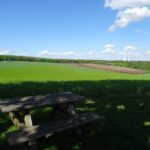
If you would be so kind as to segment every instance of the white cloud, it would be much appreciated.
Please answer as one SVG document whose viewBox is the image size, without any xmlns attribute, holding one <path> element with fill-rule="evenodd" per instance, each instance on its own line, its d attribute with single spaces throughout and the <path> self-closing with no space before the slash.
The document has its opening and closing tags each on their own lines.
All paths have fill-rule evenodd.
<svg viewBox="0 0 150 150">
<path fill-rule="evenodd" d="M 89 55 L 96 55 L 98 53 L 94 51 L 90 51 L 86 54 Z"/>
<path fill-rule="evenodd" d="M 38 56 L 43 57 L 55 58 L 64 57 L 74 56 L 78 55 L 78 54 L 72 51 L 52 51 L 45 50 L 41 51 L 38 55 Z"/>
<path fill-rule="evenodd" d="M 137 33 L 146 34 L 150 34 L 142 29 L 138 29 L 134 31 Z"/>
<path fill-rule="evenodd" d="M 115 45 L 111 44 L 105 44 L 104 48 L 105 46 L 105 49 L 111 49 L 115 48 Z"/>
<path fill-rule="evenodd" d="M 144 52 L 140 50 L 140 48 L 130 45 L 126 45 L 128 46 L 125 46 L 123 51 L 121 55 L 123 55 L 124 61 L 127 60 L 141 60 L 144 56 Z"/>
<path fill-rule="evenodd" d="M 147 52 L 146 50 L 145 55 L 150 56 L 150 50 L 148 51 Z"/>
<path fill-rule="evenodd" d="M 118 50 L 118 48 L 116 48 L 116 46 L 112 44 L 106 44 L 104 47 L 106 48 L 102 51 L 100 51 L 101 56 L 102 55 L 101 59 L 112 60 L 149 60 L 150 58 L 149 59 L 150 55 L 150 51 L 145 52 L 143 49 L 136 46 L 131 45 L 127 45 Z"/>
<path fill-rule="evenodd" d="M 45 50 L 41 51 L 39 54 L 38 52 L 38 57 L 53 58 L 64 59 L 62 58 L 66 59 L 64 58 L 69 59 L 100 59 L 100 52 L 95 50 L 87 51 L 83 52 L 67 51 L 54 51 Z"/>
<path fill-rule="evenodd" d="M 128 45 L 124 47 L 124 53 L 128 55 L 132 55 L 134 57 L 138 57 L 142 55 L 142 53 L 138 50 L 140 49 L 136 47 L 131 45 Z"/>
<path fill-rule="evenodd" d="M 149 9 L 150 4 L 150 0 L 105 0 L 105 7 L 108 7 L 112 9 L 113 10 L 117 10 L 118 12 L 116 16 L 116 20 L 114 22 L 108 29 L 108 31 L 113 32 L 118 28 L 123 28 L 129 25 L 130 23 L 142 21 L 144 18 L 149 17 L 150 17 L 150 7 Z"/>
<path fill-rule="evenodd" d="M 123 47 L 121 51 L 121 49 L 119 50 L 117 49 L 115 45 L 111 44 L 107 44 L 103 47 L 106 48 L 100 52 L 102 55 L 102 59 L 106 59 L 117 60 L 122 60 L 126 59 L 123 57 L 127 56 L 125 57 L 130 60 L 133 59 L 131 60 L 136 60 L 140 59 L 140 56 L 143 55 L 141 51 L 140 51 L 138 47 L 131 45 L 127 45 Z"/>
<path fill-rule="evenodd" d="M 116 10 L 120 9 L 129 8 L 137 7 L 141 7 L 150 5 L 150 0 L 105 0 L 105 7 L 110 7 L 112 9 L 118 9 Z"/>
<path fill-rule="evenodd" d="M 107 55 L 112 54 L 110 55 L 114 54 L 113 55 L 117 53 L 117 51 L 115 49 L 115 45 L 111 44 L 107 44 L 103 47 L 106 48 L 100 52 L 103 54 L 109 54 Z"/>
<path fill-rule="evenodd" d="M 116 54 L 116 51 L 112 49 L 106 49 L 100 52 L 103 54 Z"/>
<path fill-rule="evenodd" d="M 10 52 L 10 50 L 6 49 L 4 50 L 0 50 L 0 55 L 8 55 Z"/>
<path fill-rule="evenodd" d="M 138 48 L 134 46 L 130 45 L 128 45 L 124 47 L 124 51 L 133 52 L 137 50 L 138 50 Z"/>
<path fill-rule="evenodd" d="M 108 28 L 108 31 L 112 32 L 115 31 L 116 28 L 123 28 L 127 26 L 128 25 L 133 22 L 137 22 L 142 20 L 147 17 L 150 17 L 150 9 L 148 7 L 144 7 L 138 8 L 140 7 L 136 7 L 132 8 L 128 8 L 124 10 L 119 11 L 117 15 L 117 19 L 115 21 L 113 25 Z"/>
<path fill-rule="evenodd" d="M 119 49 L 113 44 L 108 43 L 110 44 L 104 44 L 104 49 L 100 51 L 100 50 L 82 51 L 83 52 L 77 51 L 54 51 L 44 50 L 39 53 L 37 54 L 39 55 L 32 55 L 35 56 L 49 58 L 64 59 L 62 58 L 71 59 L 89 59 L 106 60 L 123 60 L 125 53 L 128 55 L 130 55 L 130 59 L 133 60 L 150 60 L 150 50 L 144 51 L 144 49 L 140 48 L 139 48 L 136 46 L 131 45 L 127 45 Z M 15 52 L 15 54 L 11 49 L 11 51 L 7 49 L 3 49 L 5 50 L 0 50 L 0 55 L 19 55 L 19 56 L 23 55 L 24 56 L 28 54 L 22 52 L 18 53 Z"/>
</svg>

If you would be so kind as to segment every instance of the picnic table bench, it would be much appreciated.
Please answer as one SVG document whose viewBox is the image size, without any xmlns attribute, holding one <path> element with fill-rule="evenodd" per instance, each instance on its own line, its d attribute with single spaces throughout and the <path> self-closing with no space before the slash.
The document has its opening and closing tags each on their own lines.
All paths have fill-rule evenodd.
<svg viewBox="0 0 150 150">
<path fill-rule="evenodd" d="M 74 105 L 76 102 L 86 100 L 86 98 L 77 94 L 76 94 L 69 92 L 66 92 L 62 93 L 57 93 L 44 95 L 32 96 L 25 97 L 19 98 L 14 98 L 10 99 L 0 100 L 0 109 L 1 113 L 9 113 L 10 118 L 14 124 L 15 125 L 20 129 L 14 132 L 6 133 L 6 137 L 10 145 L 19 144 L 19 143 L 28 142 L 31 149 L 36 149 L 36 143 L 35 139 L 46 135 L 49 134 L 61 131 L 67 129 L 71 128 L 87 123 L 91 122 L 98 119 L 98 115 L 94 113 L 90 112 L 91 113 L 85 113 L 78 115 L 75 111 Z M 51 106 L 55 108 L 54 110 L 58 108 L 59 104 L 60 106 L 61 104 L 65 104 L 67 106 L 67 110 L 70 115 L 66 118 L 56 121 L 40 125 L 33 125 L 31 116 L 30 111 L 32 109 L 40 107 L 44 107 Z"/>
</svg>

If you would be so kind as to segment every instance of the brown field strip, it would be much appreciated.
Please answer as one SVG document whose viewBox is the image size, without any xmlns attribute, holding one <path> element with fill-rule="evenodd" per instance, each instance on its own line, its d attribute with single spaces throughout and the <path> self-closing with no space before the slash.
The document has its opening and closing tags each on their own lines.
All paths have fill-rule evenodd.
<svg viewBox="0 0 150 150">
<path fill-rule="evenodd" d="M 123 73 L 134 74 L 143 74 L 146 72 L 144 70 L 136 69 L 129 68 L 125 67 L 114 66 L 104 65 L 98 64 L 84 63 L 72 63 L 74 64 L 70 64 L 78 67 L 83 67 L 95 69 L 106 70 L 110 71 Z"/>
</svg>

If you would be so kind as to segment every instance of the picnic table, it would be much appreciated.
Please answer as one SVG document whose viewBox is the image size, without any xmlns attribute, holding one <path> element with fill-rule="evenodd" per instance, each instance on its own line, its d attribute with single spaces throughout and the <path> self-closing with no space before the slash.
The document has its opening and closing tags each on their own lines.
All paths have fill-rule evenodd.
<svg viewBox="0 0 150 150">
<path fill-rule="evenodd" d="M 36 139 L 46 135 L 49 134 L 59 132 L 63 130 L 71 128 L 87 123 L 91 122 L 98 119 L 98 115 L 92 112 L 88 113 L 76 114 L 74 104 L 80 101 L 82 101 L 86 100 L 86 98 L 77 94 L 76 94 L 69 92 L 64 92 L 62 93 L 57 93 L 44 95 L 32 96 L 25 97 L 0 100 L 0 109 L 1 113 L 8 113 L 10 117 L 10 118 L 14 124 L 18 129 L 17 131 L 9 132 L 11 133 L 6 133 L 6 137 L 10 145 L 19 144 L 19 143 L 28 142 L 31 149 L 37 149 L 36 146 Z M 52 106 L 54 109 L 54 111 L 59 108 L 59 106 L 63 104 L 65 104 L 68 112 L 68 117 L 63 119 L 48 123 L 44 124 L 37 125 L 33 125 L 32 118 L 30 112 L 30 110 L 35 109 L 33 108 Z"/>
</svg>

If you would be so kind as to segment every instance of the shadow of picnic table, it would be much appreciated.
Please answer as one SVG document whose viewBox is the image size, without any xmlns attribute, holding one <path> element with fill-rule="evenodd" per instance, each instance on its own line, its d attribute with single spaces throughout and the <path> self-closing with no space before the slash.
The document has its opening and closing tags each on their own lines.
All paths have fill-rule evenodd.
<svg viewBox="0 0 150 150">
<path fill-rule="evenodd" d="M 103 150 L 134 150 L 150 150 L 150 99 L 149 101 L 150 93 L 150 81 L 145 81 L 115 80 L 103 80 L 101 81 L 59 81 L 37 82 L 8 83 L 0 84 L 0 98 L 6 98 L 19 97 L 33 95 L 45 94 L 59 92 L 70 91 L 87 97 L 87 102 L 82 102 L 76 106 L 76 111 L 79 113 L 89 111 L 94 111 L 100 115 L 100 119 L 94 123 L 88 125 L 84 125 L 79 128 L 70 129 L 53 135 L 47 138 L 40 138 L 38 141 L 38 145 L 39 149 L 62 150 L 92 150 L 90 149 L 98 150 L 102 149 Z M 7 143 L 4 133 L 15 129 L 6 115 L 0 115 L 0 149 L 27 149 L 26 144 L 23 144 L 10 147 Z M 51 108 L 47 108 L 43 109 L 40 108 L 32 111 L 33 116 L 35 124 L 40 121 L 41 123 L 46 121 L 50 121 L 51 117 Z"/>
</svg>

